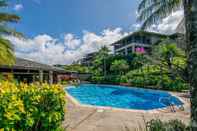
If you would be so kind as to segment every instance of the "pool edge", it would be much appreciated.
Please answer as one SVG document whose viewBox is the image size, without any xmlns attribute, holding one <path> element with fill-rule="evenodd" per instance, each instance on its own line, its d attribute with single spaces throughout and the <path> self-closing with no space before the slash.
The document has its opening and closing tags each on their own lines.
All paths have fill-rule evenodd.
<svg viewBox="0 0 197 131">
<path fill-rule="evenodd" d="M 125 111 L 129 112 L 142 113 L 162 113 L 160 112 L 168 109 L 169 109 L 169 105 L 168 107 L 160 108 L 149 110 L 144 110 L 128 109 L 119 108 L 111 107 L 99 106 L 93 105 L 89 105 L 80 103 L 79 101 L 67 92 L 66 91 L 66 95 L 69 100 L 71 100 L 72 103 L 77 106 L 91 108 L 100 110 L 99 109 L 107 110 L 116 111 Z M 184 109 L 187 104 L 187 102 L 180 97 L 173 93 L 173 94 L 170 92 L 169 91 L 170 94 L 176 97 L 182 101 L 180 102 L 183 102 Z"/>
</svg>

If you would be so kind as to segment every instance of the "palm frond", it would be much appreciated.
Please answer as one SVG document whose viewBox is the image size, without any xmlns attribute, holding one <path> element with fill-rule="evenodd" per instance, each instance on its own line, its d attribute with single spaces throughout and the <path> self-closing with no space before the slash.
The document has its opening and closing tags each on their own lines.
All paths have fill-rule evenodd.
<svg viewBox="0 0 197 131">
<path fill-rule="evenodd" d="M 182 4 L 182 0 L 142 0 L 142 2 L 139 6 L 138 9 L 139 15 L 138 20 L 142 22 L 143 22 L 142 27 L 142 29 L 144 29 L 152 25 L 152 24 L 156 24 L 164 18 L 168 16 L 168 15 L 172 13 L 176 10 L 180 9 L 180 8 Z"/>
<path fill-rule="evenodd" d="M 137 21 L 139 21 L 139 22 L 144 20 L 148 17 L 146 16 L 150 16 L 150 14 L 151 14 L 157 9 L 161 6 L 161 2 L 157 2 L 155 3 L 154 3 L 151 5 L 147 7 L 142 10 L 141 9 L 139 13 L 140 15 L 138 17 Z"/>
<path fill-rule="evenodd" d="M 11 65 L 15 63 L 15 58 L 13 45 L 10 43 L 11 42 L 1 37 L 0 40 L 0 59 L 1 57 L 0 61 L 0 65 L 2 64 L 6 64 Z"/>
<path fill-rule="evenodd" d="M 0 35 L 12 35 L 18 37 L 24 37 L 24 35 L 22 33 L 18 32 L 14 29 L 8 27 L 4 24 L 0 24 Z"/>
<path fill-rule="evenodd" d="M 7 13 L 0 13 L 0 23 L 5 22 L 18 22 L 20 19 L 20 17 L 16 15 Z"/>
<path fill-rule="evenodd" d="M 4 12 L 0 12 L 0 65 L 2 64 L 11 65 L 15 63 L 15 58 L 13 44 L 12 46 L 11 42 L 3 37 L 4 35 L 8 35 L 21 36 L 21 33 L 16 32 L 15 30 L 8 27 L 7 24 L 9 22 L 18 22 L 20 19 L 20 17 L 14 14 L 12 14 Z M 7 1 L 8 0 L 0 0 L 0 8 L 3 7 L 4 7 L 8 6 Z"/>
<path fill-rule="evenodd" d="M 153 2 L 150 0 L 141 0 L 141 1 L 138 7 L 137 11 L 139 12 L 144 9 L 151 3 Z"/>
<path fill-rule="evenodd" d="M 152 5 L 152 4 L 160 2 L 160 0 L 142 0 L 139 5 L 137 10 L 139 11 L 137 12 L 140 12 L 146 8 L 150 5 Z"/>
</svg>

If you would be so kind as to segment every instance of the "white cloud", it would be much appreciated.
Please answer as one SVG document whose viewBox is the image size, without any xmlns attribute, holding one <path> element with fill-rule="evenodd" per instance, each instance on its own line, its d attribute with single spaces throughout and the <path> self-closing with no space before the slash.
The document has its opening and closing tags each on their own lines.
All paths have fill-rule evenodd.
<svg viewBox="0 0 197 131">
<path fill-rule="evenodd" d="M 15 12 L 16 11 L 19 11 L 23 9 L 24 8 L 22 4 L 16 4 L 14 7 Z"/>
<path fill-rule="evenodd" d="M 76 50 L 77 46 L 78 48 L 81 43 L 81 40 L 76 38 L 75 37 L 73 34 L 67 34 L 65 35 L 64 36 L 64 43 L 68 50 L 69 49 L 74 50 L 75 48 Z"/>
<path fill-rule="evenodd" d="M 96 34 L 92 32 L 84 31 L 83 35 L 81 39 L 76 38 L 75 35 L 71 34 L 66 34 L 64 35 L 64 39 L 61 43 L 61 41 L 46 34 L 39 35 L 31 39 L 22 39 L 11 36 L 7 36 L 7 40 L 8 39 L 14 44 L 15 48 L 16 56 L 29 59 L 40 62 L 48 64 L 71 64 L 72 62 L 77 60 L 81 58 L 86 54 L 95 51 L 99 50 L 101 47 L 105 45 L 111 48 L 110 44 L 128 34 L 129 33 L 123 33 L 121 28 L 117 28 L 115 29 L 106 29 L 99 35 Z"/>
<path fill-rule="evenodd" d="M 156 30 L 162 33 L 166 33 L 168 34 L 175 33 L 176 29 L 178 25 L 181 21 L 183 18 L 183 10 L 178 10 L 180 11 L 177 11 L 171 14 L 171 15 L 164 19 L 162 21 L 159 25 L 156 26 Z"/>
<path fill-rule="evenodd" d="M 183 15 L 183 10 L 180 10 L 176 11 L 167 17 L 162 20 L 159 24 L 155 24 L 151 26 L 151 27 L 147 29 L 149 31 L 162 33 L 166 34 L 170 34 L 175 33 L 177 27 L 179 23 L 180 23 L 184 16 Z M 133 26 L 135 30 L 139 30 L 141 26 L 141 24 L 139 23 L 135 23 L 137 24 L 133 24 Z"/>
<path fill-rule="evenodd" d="M 46 34 L 41 34 L 30 39 L 22 39 L 11 36 L 7 36 L 8 39 L 14 44 L 15 48 L 16 55 L 19 57 L 25 58 L 44 63 L 49 64 L 71 64 L 72 62 L 77 60 L 83 57 L 85 54 L 93 52 L 99 50 L 101 47 L 105 45 L 111 49 L 113 48 L 109 45 L 112 43 L 116 41 L 126 35 L 128 35 L 128 32 L 123 32 L 121 28 L 117 28 L 113 29 L 107 29 L 103 30 L 100 34 L 96 34 L 92 32 L 85 31 L 84 30 L 83 35 L 80 39 L 75 36 L 75 35 L 70 33 L 66 34 L 64 34 L 64 38 L 62 42 L 58 39 L 53 37 Z M 174 32 L 178 24 L 181 20 L 183 17 L 183 11 L 179 11 L 175 12 L 167 18 L 163 19 L 161 23 L 157 25 L 153 25 L 151 29 L 148 30 L 164 33 L 168 33 L 169 34 Z M 135 28 L 139 28 L 139 24 L 136 24 Z"/>
</svg>

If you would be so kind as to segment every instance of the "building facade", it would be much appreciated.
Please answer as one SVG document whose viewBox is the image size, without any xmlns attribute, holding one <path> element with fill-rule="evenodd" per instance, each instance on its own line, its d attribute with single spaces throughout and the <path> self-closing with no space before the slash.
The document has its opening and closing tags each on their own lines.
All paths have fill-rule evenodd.
<svg viewBox="0 0 197 131">
<path fill-rule="evenodd" d="M 175 31 L 176 32 L 171 35 L 170 36 L 171 39 L 175 41 L 174 42 L 178 45 L 176 46 L 182 49 L 185 50 L 186 50 L 186 46 L 185 35 L 186 31 L 185 26 L 185 22 L 183 21 L 185 21 L 184 17 L 178 25 Z"/>
<path fill-rule="evenodd" d="M 145 53 L 147 53 L 151 51 L 151 45 L 152 45 L 159 42 L 163 39 L 167 38 L 167 35 L 151 32 L 141 31 L 137 31 L 139 32 L 135 32 L 127 36 L 112 44 L 112 45 L 114 48 L 114 54 L 128 55 L 128 54 L 136 52 L 136 50 L 141 49 L 143 49 Z"/>
<path fill-rule="evenodd" d="M 93 64 L 93 60 L 97 53 L 98 52 L 94 52 L 86 54 L 83 58 L 78 61 L 78 64 L 80 64 L 84 66 L 88 66 L 88 67 L 92 65 Z"/>
</svg>

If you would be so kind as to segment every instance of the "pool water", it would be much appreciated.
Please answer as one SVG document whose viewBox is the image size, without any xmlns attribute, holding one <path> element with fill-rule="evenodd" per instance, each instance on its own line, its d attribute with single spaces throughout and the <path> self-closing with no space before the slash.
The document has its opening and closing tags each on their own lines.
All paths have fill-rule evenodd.
<svg viewBox="0 0 197 131">
<path fill-rule="evenodd" d="M 119 108 L 132 109 L 145 110 L 149 110 L 167 107 L 171 104 L 178 106 L 182 105 L 183 103 L 177 98 L 166 92 L 162 91 L 153 90 L 147 89 L 119 86 L 105 85 L 87 84 L 82 84 L 76 87 L 71 86 L 66 88 L 66 91 L 72 96 L 76 99 L 82 104 L 93 105 L 97 106 L 112 107 Z"/>
</svg>

